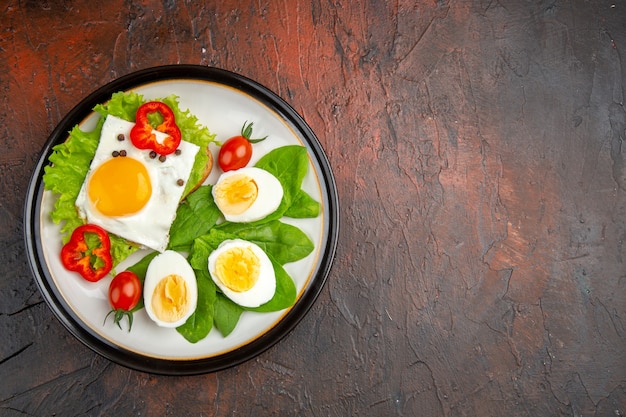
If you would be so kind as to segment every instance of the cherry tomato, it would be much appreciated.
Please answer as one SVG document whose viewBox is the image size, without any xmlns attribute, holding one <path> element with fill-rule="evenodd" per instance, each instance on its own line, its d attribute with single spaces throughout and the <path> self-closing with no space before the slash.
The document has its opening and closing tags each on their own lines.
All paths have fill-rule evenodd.
<svg viewBox="0 0 626 417">
<path fill-rule="evenodd" d="M 252 146 L 248 139 L 242 136 L 236 136 L 227 140 L 222 146 L 218 156 L 218 160 L 220 167 L 224 172 L 241 168 L 247 165 L 251 158 L 252 154 Z"/>
<path fill-rule="evenodd" d="M 126 316 L 129 321 L 129 332 L 131 328 L 133 320 L 133 314 L 132 310 L 137 306 L 142 295 L 142 285 L 137 275 L 129 271 L 125 271 L 116 275 L 111 282 L 109 286 L 108 298 L 112 309 L 105 318 L 105 323 L 110 314 L 114 314 L 114 321 L 121 330 L 120 321 Z"/>
<path fill-rule="evenodd" d="M 245 167 L 251 159 L 252 153 L 252 144 L 257 143 L 264 140 L 267 136 L 257 139 L 251 139 L 253 122 L 248 124 L 247 122 L 243 124 L 240 135 L 232 137 L 225 142 L 221 147 L 218 157 L 218 162 L 221 168 L 224 172 L 239 169 Z"/>
<path fill-rule="evenodd" d="M 109 288 L 109 301 L 113 309 L 120 309 L 128 311 L 132 310 L 137 305 L 142 294 L 141 283 L 137 275 L 129 271 L 125 271 L 116 275 L 111 282 Z"/>
</svg>

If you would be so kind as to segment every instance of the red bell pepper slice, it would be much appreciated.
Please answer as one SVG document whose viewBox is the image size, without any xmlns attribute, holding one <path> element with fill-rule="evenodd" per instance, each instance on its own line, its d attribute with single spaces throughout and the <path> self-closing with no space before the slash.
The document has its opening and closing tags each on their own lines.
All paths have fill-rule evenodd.
<svg viewBox="0 0 626 417">
<path fill-rule="evenodd" d="M 140 106 L 137 111 L 135 124 L 132 128 L 130 134 L 131 141 L 136 148 L 141 149 L 149 149 L 154 151 L 160 155 L 167 155 L 173 153 L 179 146 L 181 139 L 181 132 L 175 121 L 175 117 L 173 111 L 164 102 L 151 101 Z M 159 143 L 156 138 L 156 135 L 152 132 L 154 128 L 149 122 L 148 115 L 157 112 L 163 116 L 163 122 L 155 129 L 168 135 L 163 141 L 163 143 Z"/>
<path fill-rule="evenodd" d="M 66 269 L 77 272 L 86 280 L 92 282 L 96 282 L 108 274 L 112 268 L 112 258 L 110 250 L 110 240 L 106 231 L 100 227 L 92 224 L 86 224 L 78 227 L 74 230 L 68 242 L 62 247 L 61 254 L 61 260 Z M 85 235 L 86 233 L 94 234 L 98 239 L 98 243 L 97 247 L 89 248 Z M 99 261 L 103 266 L 96 267 L 92 264 Z"/>
</svg>

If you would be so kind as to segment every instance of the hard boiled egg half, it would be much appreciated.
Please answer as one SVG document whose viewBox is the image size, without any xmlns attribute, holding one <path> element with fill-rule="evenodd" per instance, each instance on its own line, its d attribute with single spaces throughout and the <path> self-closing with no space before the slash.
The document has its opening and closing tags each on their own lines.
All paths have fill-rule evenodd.
<svg viewBox="0 0 626 417">
<path fill-rule="evenodd" d="M 144 306 L 149 317 L 159 326 L 173 328 L 184 324 L 196 308 L 198 295 L 196 278 L 193 270 L 185 258 L 177 252 L 168 250 L 154 257 L 148 267 L 144 284 Z"/>
<path fill-rule="evenodd" d="M 237 170 L 228 171 L 222 174 L 212 189 L 214 200 L 226 220 L 232 222 L 246 223 L 255 221 L 263 218 L 275 211 L 279 206 L 283 197 L 283 189 L 279 180 L 269 172 L 255 167 L 245 167 Z"/>
<path fill-rule="evenodd" d="M 276 280 L 273 266 L 267 254 L 255 243 L 239 239 L 233 239 L 222 242 L 209 256 L 208 261 L 209 273 L 215 283 L 225 295 L 234 302 L 244 307 L 257 307 L 271 300 L 276 290 Z"/>
</svg>

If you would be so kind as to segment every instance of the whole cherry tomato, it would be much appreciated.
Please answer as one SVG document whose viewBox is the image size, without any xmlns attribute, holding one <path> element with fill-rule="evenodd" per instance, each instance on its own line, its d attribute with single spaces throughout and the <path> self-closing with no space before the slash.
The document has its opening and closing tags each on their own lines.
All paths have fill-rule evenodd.
<svg viewBox="0 0 626 417">
<path fill-rule="evenodd" d="M 221 147 L 218 157 L 218 162 L 221 168 L 224 172 L 239 169 L 245 167 L 251 159 L 252 155 L 252 144 L 257 143 L 265 139 L 268 136 L 257 139 L 251 139 L 253 122 L 249 123 L 250 124 L 244 123 L 240 135 L 229 138 Z"/>
<path fill-rule="evenodd" d="M 129 271 L 125 271 L 116 275 L 111 282 L 109 286 L 108 297 L 112 310 L 106 315 L 105 320 L 110 314 L 114 313 L 114 322 L 121 328 L 120 321 L 126 316 L 129 321 L 129 332 L 132 326 L 133 316 L 132 310 L 137 306 L 142 295 L 142 285 L 137 275 Z"/>
<path fill-rule="evenodd" d="M 241 168 L 247 165 L 251 158 L 252 154 L 252 147 L 250 142 L 242 136 L 237 136 L 229 139 L 223 144 L 220 150 L 218 160 L 220 167 L 224 172 Z"/>
</svg>

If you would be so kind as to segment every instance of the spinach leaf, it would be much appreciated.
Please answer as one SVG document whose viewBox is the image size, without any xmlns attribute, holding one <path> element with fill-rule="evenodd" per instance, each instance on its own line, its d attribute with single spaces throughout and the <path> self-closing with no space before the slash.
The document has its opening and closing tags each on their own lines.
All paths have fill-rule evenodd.
<svg viewBox="0 0 626 417">
<path fill-rule="evenodd" d="M 300 189 L 293 200 L 291 205 L 284 214 L 285 216 L 293 218 L 316 218 L 320 213 L 321 208 L 320 203 L 315 200 L 307 193 L 304 190 Z"/>
<path fill-rule="evenodd" d="M 169 248 L 178 251 L 189 251 L 192 243 L 195 238 L 207 233 L 216 223 L 220 216 L 220 212 L 215 203 L 211 194 L 212 187 L 208 185 L 200 187 L 188 196 L 179 206 L 177 210 L 176 217 L 170 229 L 170 235 Z"/>
<path fill-rule="evenodd" d="M 199 270 L 204 270 L 208 271 L 208 257 L 212 251 L 216 249 L 222 241 L 230 238 L 234 238 L 234 236 L 223 232 L 220 232 L 214 228 L 210 230 L 210 232 L 195 239 L 193 243 L 189 257 L 189 261 L 192 268 Z"/>
<path fill-rule="evenodd" d="M 216 297 L 216 301 L 214 305 L 214 324 L 216 329 L 225 337 L 229 335 L 233 331 L 237 324 L 244 309 L 219 292 Z"/>
<path fill-rule="evenodd" d="M 234 328 L 243 310 L 262 312 L 278 311 L 292 306 L 296 299 L 296 287 L 294 281 L 283 268 L 279 262 L 274 259 L 272 251 L 268 249 L 267 253 L 272 263 L 276 278 L 276 290 L 272 299 L 265 304 L 256 308 L 243 308 L 228 300 L 224 301 L 224 297 L 216 286 L 217 296 L 214 300 L 213 320 L 216 327 L 223 335 L 229 334 Z M 233 234 L 226 231 L 214 228 L 207 234 L 199 237 L 194 240 L 189 258 L 189 262 L 194 269 L 200 271 L 207 271 L 210 280 L 208 270 L 208 256 L 214 250 L 225 240 L 237 238 L 237 234 Z M 282 249 L 276 253 L 283 253 Z"/>
<path fill-rule="evenodd" d="M 127 268 L 128 271 L 135 273 L 143 285 L 148 267 L 150 263 L 159 252 L 150 252 L 135 264 Z M 137 305 L 132 311 L 134 312 L 144 308 L 144 300 L 141 296 Z"/>
<path fill-rule="evenodd" d="M 214 309 L 216 297 L 216 286 L 210 277 L 207 270 L 194 270 L 197 281 L 198 293 L 197 306 L 194 312 L 183 325 L 175 328 L 185 339 L 191 343 L 195 343 L 205 338 L 209 333 L 213 325 Z"/>
<path fill-rule="evenodd" d="M 135 264 L 127 268 L 127 270 L 132 272 L 136 274 L 142 283 L 144 282 L 147 270 L 150 263 L 160 252 L 150 252 Z"/>
<path fill-rule="evenodd" d="M 264 224 L 258 225 L 253 225 L 242 223 L 225 223 L 216 227 L 220 231 L 226 232 L 248 241 L 255 243 L 282 265 L 289 262 L 294 262 L 303 258 L 310 254 L 314 250 L 314 245 L 310 238 L 301 230 L 294 226 L 275 220 Z"/>
<path fill-rule="evenodd" d="M 189 342 L 194 343 L 206 337 L 213 326 L 225 337 L 235 329 L 243 311 L 268 312 L 283 310 L 292 306 L 297 298 L 297 287 L 282 265 L 299 260 L 309 255 L 314 249 L 314 243 L 300 228 L 278 221 L 284 214 L 296 218 L 316 217 L 320 211 L 320 204 L 300 188 L 308 167 L 308 153 L 303 146 L 286 146 L 272 150 L 255 165 L 270 172 L 280 181 L 284 191 L 283 199 L 278 209 L 264 219 L 251 223 L 234 223 L 226 222 L 216 225 L 220 214 L 211 194 L 211 186 L 203 186 L 188 196 L 178 209 L 176 219 L 171 229 L 170 249 L 189 251 L 189 261 L 197 276 L 199 289 L 197 310 L 184 325 L 177 329 Z M 255 243 L 266 252 L 272 262 L 276 278 L 276 290 L 272 299 L 263 305 L 255 308 L 243 308 L 226 297 L 213 282 L 208 271 L 208 257 L 223 241 L 238 238 Z"/>
<path fill-rule="evenodd" d="M 272 220 L 276 220 L 281 218 L 289 208 L 301 188 L 303 179 L 308 170 L 308 154 L 306 148 L 296 145 L 290 145 L 274 149 L 262 157 L 254 166 L 266 170 L 275 176 L 280 182 L 283 188 L 283 198 L 277 210 L 263 219 L 250 224 L 257 224 Z"/>
<path fill-rule="evenodd" d="M 272 262 L 276 277 L 276 290 L 273 298 L 266 303 L 256 308 L 245 308 L 245 310 L 260 312 L 269 312 L 278 311 L 290 307 L 294 304 L 296 297 L 296 290 L 295 283 L 281 265 L 274 261 L 270 255 L 269 256 Z"/>
</svg>

